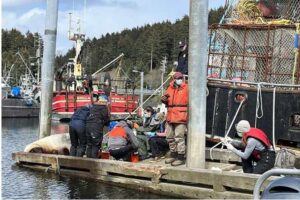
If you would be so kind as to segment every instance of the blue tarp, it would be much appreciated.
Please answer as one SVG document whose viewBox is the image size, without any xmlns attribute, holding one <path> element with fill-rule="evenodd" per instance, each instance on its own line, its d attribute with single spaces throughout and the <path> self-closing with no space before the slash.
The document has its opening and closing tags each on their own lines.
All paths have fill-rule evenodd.
<svg viewBox="0 0 300 200">
<path fill-rule="evenodd" d="M 14 97 L 18 97 L 21 96 L 21 88 L 16 86 L 14 87 L 12 87 L 12 91 L 11 92 Z"/>
</svg>

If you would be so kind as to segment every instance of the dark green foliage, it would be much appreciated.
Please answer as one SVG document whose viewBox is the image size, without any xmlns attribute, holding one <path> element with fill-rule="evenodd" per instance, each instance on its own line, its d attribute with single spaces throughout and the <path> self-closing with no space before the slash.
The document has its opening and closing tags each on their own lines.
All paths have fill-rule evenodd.
<svg viewBox="0 0 300 200">
<path fill-rule="evenodd" d="M 209 22 L 207 22 L 211 25 L 212 24 L 218 24 L 220 21 L 226 10 L 226 8 L 224 7 L 218 7 L 220 8 L 210 10 L 209 15 Z"/>
<path fill-rule="evenodd" d="M 28 67 L 29 67 L 33 74 L 37 73 L 37 66 L 31 66 L 31 63 L 36 63 L 36 58 L 35 60 L 36 52 L 38 42 L 37 38 L 39 37 L 38 33 L 34 33 L 28 32 L 24 35 L 19 31 L 15 29 L 7 30 L 2 29 L 2 77 L 7 78 L 8 73 L 13 65 L 12 71 L 11 69 L 10 75 L 9 84 L 14 85 L 19 83 L 20 75 L 25 74 L 26 68 L 20 57 L 17 54 L 18 51 L 22 56 Z"/>
<path fill-rule="evenodd" d="M 151 53 L 152 51 L 153 69 L 159 69 L 164 56 L 167 56 L 168 64 L 167 73 L 173 68 L 173 62 L 177 60 L 178 50 L 178 41 L 188 42 L 189 30 L 189 17 L 185 16 L 173 23 L 166 21 L 150 25 L 148 24 L 141 27 L 136 27 L 130 30 L 126 29 L 120 32 L 103 35 L 98 39 L 97 38 L 87 39 L 84 44 L 81 61 L 86 73 L 90 74 L 96 71 L 115 58 L 123 52 L 125 55 L 122 62 L 123 69 L 128 72 L 134 69 L 141 70 L 148 74 L 151 64 Z M 31 62 L 29 58 L 35 56 L 36 47 L 34 39 L 37 34 L 33 34 L 28 32 L 24 35 L 15 29 L 7 30 L 2 30 L 2 74 L 6 67 L 6 71 L 16 60 L 15 68 L 11 74 L 17 79 L 26 71 L 20 59 L 15 56 L 16 52 L 20 52 L 29 66 Z M 57 55 L 55 63 L 55 68 L 61 67 L 67 63 L 69 58 L 74 58 L 76 49 L 72 48 L 64 55 Z M 222 6 L 220 8 L 210 11 L 209 16 L 209 24 L 218 23 L 222 16 L 225 10 Z M 31 68 L 36 73 L 36 66 Z"/>
<path fill-rule="evenodd" d="M 167 21 L 150 25 L 146 25 L 142 27 L 137 27 L 130 30 L 126 29 L 119 33 L 115 33 L 103 35 L 99 39 L 93 38 L 92 40 L 88 39 L 85 43 L 83 49 L 83 56 L 82 61 L 84 68 L 85 66 L 86 73 L 93 73 L 116 57 L 122 53 L 125 54 L 122 64 L 124 70 L 128 72 L 134 69 L 145 71 L 145 74 L 149 72 L 151 64 L 151 51 L 152 55 L 153 69 L 158 69 L 161 65 L 160 63 L 164 56 L 167 56 L 168 62 L 168 71 L 171 70 L 173 62 L 177 60 L 178 50 L 178 42 L 183 41 L 188 42 L 189 28 L 189 16 L 185 16 L 180 20 L 178 20 L 174 23 Z M 209 16 L 209 24 L 218 22 L 221 18 L 225 10 L 222 6 L 215 10 L 211 10 Z"/>
</svg>

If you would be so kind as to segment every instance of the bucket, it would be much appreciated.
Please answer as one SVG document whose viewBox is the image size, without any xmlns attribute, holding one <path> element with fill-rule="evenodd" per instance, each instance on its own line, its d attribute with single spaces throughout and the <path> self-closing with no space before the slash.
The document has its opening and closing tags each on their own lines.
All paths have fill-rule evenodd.
<svg viewBox="0 0 300 200">
<path fill-rule="evenodd" d="M 110 155 L 110 153 L 108 152 L 102 152 L 98 154 L 98 157 L 102 159 L 109 159 Z"/>
<path fill-rule="evenodd" d="M 130 161 L 134 163 L 135 163 L 139 162 L 139 158 L 138 154 L 132 154 L 130 158 Z"/>
</svg>

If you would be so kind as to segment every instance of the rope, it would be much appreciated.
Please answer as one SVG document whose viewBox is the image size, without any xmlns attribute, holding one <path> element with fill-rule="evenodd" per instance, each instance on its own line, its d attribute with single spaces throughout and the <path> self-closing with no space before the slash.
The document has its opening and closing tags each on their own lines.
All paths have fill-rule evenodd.
<svg viewBox="0 0 300 200">
<path fill-rule="evenodd" d="M 261 11 L 257 8 L 256 1 L 254 0 L 239 0 L 238 4 L 237 4 L 236 8 L 235 8 L 238 14 L 240 19 L 246 21 L 251 21 L 256 18 L 262 16 L 262 15 Z"/>
<path fill-rule="evenodd" d="M 233 10 L 232 12 L 236 12 L 237 15 L 238 13 L 238 20 L 242 23 L 253 23 L 257 24 L 276 25 L 290 25 L 294 24 L 293 21 L 292 21 L 288 19 L 274 19 L 269 21 L 265 21 L 263 15 L 262 11 L 257 7 L 257 2 L 254 0 L 239 0 L 239 1 L 236 6 Z"/>
<path fill-rule="evenodd" d="M 276 87 L 274 87 L 273 92 L 273 103 L 272 118 L 272 135 L 273 141 L 272 139 L 274 151 L 276 151 L 275 135 L 275 111 L 276 95 Z"/>
<path fill-rule="evenodd" d="M 296 23 L 295 25 L 296 25 L 295 43 L 294 46 L 295 50 L 294 48 L 295 56 L 293 70 L 292 80 L 292 84 L 295 84 L 295 77 L 297 65 L 297 63 L 299 52 L 299 41 L 300 27 L 300 23 Z"/>
<path fill-rule="evenodd" d="M 159 91 L 159 89 L 163 87 L 168 80 L 169 82 L 169 79 L 173 76 L 169 76 L 155 91 L 144 101 L 142 105 L 138 106 L 133 112 L 134 113 L 135 112 L 140 108 L 142 108 L 145 103 L 153 96 Z M 131 116 L 129 115 L 124 119 L 126 120 Z"/>
<path fill-rule="evenodd" d="M 227 138 L 229 133 L 236 118 L 238 113 L 239 113 L 240 110 L 242 105 L 245 100 L 242 100 L 240 103 L 240 104 L 236 112 L 234 117 L 233 118 L 231 123 L 224 137 L 224 141 L 226 141 L 226 137 Z M 210 148 L 210 156 L 211 160 L 213 160 L 212 151 L 212 150 L 218 146 L 220 144 L 224 142 L 222 141 L 218 143 L 217 144 Z M 223 144 L 222 147 L 223 149 Z"/>
<path fill-rule="evenodd" d="M 257 91 L 256 106 L 255 122 L 255 129 L 257 126 L 257 118 L 260 119 L 263 117 L 263 108 L 262 99 L 261 84 L 263 83 L 258 83 L 257 87 Z M 258 114 L 259 109 L 260 109 L 261 115 Z"/>
</svg>

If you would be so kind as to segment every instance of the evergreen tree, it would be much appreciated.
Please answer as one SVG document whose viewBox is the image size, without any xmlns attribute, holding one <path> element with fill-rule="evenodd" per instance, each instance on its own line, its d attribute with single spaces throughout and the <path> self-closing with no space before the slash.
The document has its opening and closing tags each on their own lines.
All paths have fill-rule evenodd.
<svg viewBox="0 0 300 200">
<path fill-rule="evenodd" d="M 178 19 L 173 24 L 169 21 L 164 21 L 160 23 L 148 24 L 141 27 L 137 27 L 130 29 L 124 29 L 123 31 L 115 33 L 108 33 L 98 38 L 87 38 L 83 46 L 82 57 L 81 62 L 84 69 L 84 73 L 89 74 L 93 73 L 118 56 L 123 52 L 125 55 L 122 64 L 124 71 L 129 72 L 133 69 L 142 70 L 146 74 L 150 71 L 151 61 L 151 54 L 153 67 L 159 73 L 159 67 L 164 56 L 167 56 L 169 71 L 172 67 L 173 61 L 177 60 L 177 56 L 179 51 L 178 46 L 178 41 L 188 42 L 189 30 L 189 17 L 185 15 L 182 19 Z M 20 31 L 15 29 L 7 30 L 2 29 L 2 67 L 2 75 L 5 69 L 7 71 L 12 64 L 16 65 L 11 74 L 15 76 L 15 80 L 11 82 L 16 84 L 19 75 L 25 73 L 25 68 L 23 64 L 16 54 L 18 51 L 23 57 L 29 67 L 30 65 L 30 57 L 34 57 L 37 46 L 35 40 L 39 34 L 27 32 L 24 36 Z M 57 55 L 55 63 L 55 69 L 63 66 L 68 63 L 69 58 L 74 58 L 76 49 L 72 48 L 64 55 Z M 218 23 L 225 11 L 225 8 L 221 7 L 220 8 L 210 10 L 209 15 L 209 24 Z M 36 65 L 30 68 L 35 72 L 37 71 Z"/>
<path fill-rule="evenodd" d="M 19 31 L 15 29 L 8 30 L 2 29 L 2 75 L 5 79 L 9 80 L 8 84 L 14 85 L 19 84 L 21 75 L 25 74 L 28 67 L 33 75 L 37 72 L 37 66 L 30 63 L 37 61 L 31 58 L 36 57 L 36 51 L 37 47 L 35 44 L 36 38 L 40 37 L 38 33 L 34 33 L 28 32 L 24 35 Z M 9 72 L 11 77 L 7 77 Z M 23 61 L 19 55 L 21 55 L 24 61 Z"/>
</svg>

